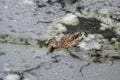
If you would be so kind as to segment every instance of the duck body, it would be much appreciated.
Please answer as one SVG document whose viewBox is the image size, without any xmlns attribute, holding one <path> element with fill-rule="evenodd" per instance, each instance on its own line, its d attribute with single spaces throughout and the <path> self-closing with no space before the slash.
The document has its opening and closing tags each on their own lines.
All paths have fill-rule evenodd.
<svg viewBox="0 0 120 80">
<path fill-rule="evenodd" d="M 57 49 L 60 48 L 65 48 L 76 47 L 78 44 L 79 46 L 79 44 L 84 37 L 84 32 L 76 32 L 74 33 L 70 33 L 65 35 L 58 41 L 54 38 L 53 38 L 47 41 L 49 42 L 46 43 L 46 47 L 49 47 L 50 46 Z"/>
</svg>

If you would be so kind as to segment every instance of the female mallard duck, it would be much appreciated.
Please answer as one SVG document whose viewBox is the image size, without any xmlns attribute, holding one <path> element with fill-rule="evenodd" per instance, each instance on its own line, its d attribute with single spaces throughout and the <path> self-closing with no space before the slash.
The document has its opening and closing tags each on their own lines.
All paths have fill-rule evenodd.
<svg viewBox="0 0 120 80">
<path fill-rule="evenodd" d="M 54 38 L 53 38 L 47 41 L 49 42 L 46 43 L 46 47 L 51 47 L 55 49 L 60 48 L 64 48 L 77 47 L 75 46 L 79 45 L 80 41 L 84 38 L 84 32 L 77 32 L 73 33 L 70 33 L 65 35 L 58 41 Z"/>
</svg>

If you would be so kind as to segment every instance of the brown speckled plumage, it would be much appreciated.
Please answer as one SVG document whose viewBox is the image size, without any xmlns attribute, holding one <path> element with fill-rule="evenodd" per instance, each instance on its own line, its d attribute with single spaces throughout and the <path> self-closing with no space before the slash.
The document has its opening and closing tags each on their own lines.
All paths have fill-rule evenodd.
<svg viewBox="0 0 120 80">
<path fill-rule="evenodd" d="M 83 39 L 84 35 L 84 32 L 74 32 L 76 33 L 71 33 L 67 34 L 64 36 L 58 41 L 54 38 L 49 40 L 46 44 L 46 47 L 51 46 L 55 48 L 67 48 L 74 47 L 80 44 L 78 43 Z"/>
</svg>

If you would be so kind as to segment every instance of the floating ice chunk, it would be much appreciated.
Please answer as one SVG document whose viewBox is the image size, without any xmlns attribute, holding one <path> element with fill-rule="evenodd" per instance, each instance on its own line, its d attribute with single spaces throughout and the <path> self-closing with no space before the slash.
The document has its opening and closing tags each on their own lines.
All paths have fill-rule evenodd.
<svg viewBox="0 0 120 80">
<path fill-rule="evenodd" d="M 92 34 L 88 34 L 88 37 L 91 39 L 95 39 L 95 36 Z"/>
<path fill-rule="evenodd" d="M 83 42 L 80 43 L 79 46 L 81 49 L 88 50 L 90 49 L 88 45 L 87 47 L 87 43 L 83 41 Z"/>
<path fill-rule="evenodd" d="M 60 23 L 57 24 L 51 28 L 53 28 L 53 33 L 55 30 L 56 33 L 60 33 L 68 31 L 67 30 L 67 28 L 63 25 Z"/>
<path fill-rule="evenodd" d="M 88 50 L 96 49 L 97 50 L 101 49 L 101 44 L 100 44 L 96 41 L 92 41 L 86 42 L 84 41 L 80 43 L 79 46 L 81 49 Z"/>
<path fill-rule="evenodd" d="M 73 13 L 70 13 L 66 14 L 63 18 L 62 16 L 61 23 L 66 25 L 77 26 L 79 24 L 79 20 L 76 15 L 72 14 Z"/>
<path fill-rule="evenodd" d="M 34 4 L 33 0 L 23 0 L 23 2 L 21 3 L 26 4 Z"/>
<path fill-rule="evenodd" d="M 20 80 L 20 75 L 16 74 L 9 74 L 2 80 Z"/>
</svg>

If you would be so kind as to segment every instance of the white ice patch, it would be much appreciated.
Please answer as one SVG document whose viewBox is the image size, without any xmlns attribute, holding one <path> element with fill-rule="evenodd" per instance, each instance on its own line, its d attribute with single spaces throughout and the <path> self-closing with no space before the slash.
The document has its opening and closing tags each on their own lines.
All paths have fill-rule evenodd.
<svg viewBox="0 0 120 80">
<path fill-rule="evenodd" d="M 2 80 L 20 80 L 20 76 L 17 74 L 9 74 Z"/>
<path fill-rule="evenodd" d="M 66 14 L 63 18 L 62 16 L 61 23 L 67 25 L 77 26 L 79 24 L 79 20 L 76 15 L 72 14 L 73 13 L 70 13 Z"/>
<path fill-rule="evenodd" d="M 84 41 L 80 43 L 79 46 L 81 49 L 88 50 L 96 49 L 97 50 L 101 49 L 101 44 L 100 44 L 96 41 L 84 42 Z"/>
<path fill-rule="evenodd" d="M 21 3 L 26 4 L 34 4 L 33 0 L 23 0 L 23 2 Z"/>
<path fill-rule="evenodd" d="M 66 32 L 67 30 L 67 28 L 63 25 L 59 23 L 57 24 L 54 26 L 53 25 L 53 30 L 57 30 L 56 31 L 61 33 L 62 32 Z"/>
<path fill-rule="evenodd" d="M 85 36 L 84 41 L 80 42 L 79 47 L 84 50 L 90 50 L 94 49 L 98 50 L 101 49 L 101 44 L 96 40 L 94 35 L 92 34 L 88 34 L 88 37 L 86 37 Z"/>
</svg>

